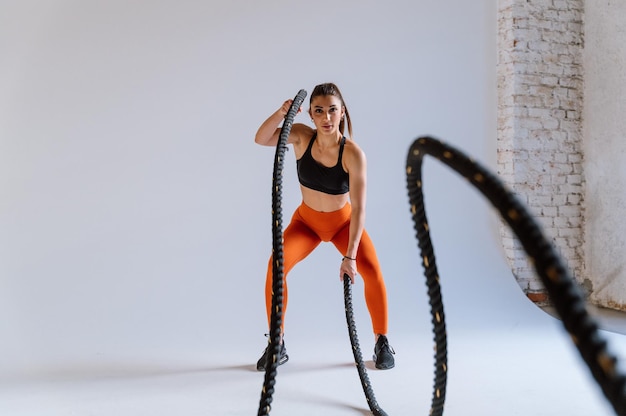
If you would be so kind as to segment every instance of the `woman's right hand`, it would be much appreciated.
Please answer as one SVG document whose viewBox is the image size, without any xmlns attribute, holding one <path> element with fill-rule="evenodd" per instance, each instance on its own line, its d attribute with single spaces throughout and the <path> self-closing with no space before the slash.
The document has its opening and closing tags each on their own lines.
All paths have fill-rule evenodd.
<svg viewBox="0 0 626 416">
<path fill-rule="evenodd" d="M 280 131 L 279 126 L 288 113 L 293 103 L 293 99 L 288 99 L 283 103 L 281 107 L 277 110 L 266 120 L 262 124 L 257 131 L 255 138 L 255 143 L 267 146 L 275 146 L 278 141 Z M 288 143 L 294 143 L 299 140 L 297 132 L 291 131 L 296 134 L 291 134 Z M 302 112 L 302 108 L 300 107 L 297 112 L 298 113 Z"/>
<path fill-rule="evenodd" d="M 279 111 L 283 117 L 286 117 L 290 108 L 293 103 L 293 99 L 289 99 L 285 101 L 279 110 Z M 297 114 L 301 112 L 302 111 L 302 107 L 299 107 L 297 111 Z"/>
</svg>

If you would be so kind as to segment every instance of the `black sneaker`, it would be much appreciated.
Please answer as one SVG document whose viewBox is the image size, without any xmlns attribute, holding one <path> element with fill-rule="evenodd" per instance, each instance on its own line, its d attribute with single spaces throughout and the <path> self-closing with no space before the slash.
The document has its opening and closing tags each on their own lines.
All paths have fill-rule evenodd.
<svg viewBox="0 0 626 416">
<path fill-rule="evenodd" d="M 266 365 L 268 360 L 268 356 L 270 356 L 269 349 L 271 348 L 269 342 L 268 344 L 263 353 L 263 354 L 257 363 L 257 371 L 266 371 Z M 287 362 L 289 358 L 287 354 L 285 346 L 283 341 L 280 345 L 278 357 L 278 365 L 281 365 Z"/>
<path fill-rule="evenodd" d="M 395 361 L 393 356 L 395 352 L 389 344 L 387 337 L 383 335 L 380 335 L 375 345 L 373 359 L 375 363 L 375 367 L 379 369 L 392 369 L 395 365 Z"/>
</svg>

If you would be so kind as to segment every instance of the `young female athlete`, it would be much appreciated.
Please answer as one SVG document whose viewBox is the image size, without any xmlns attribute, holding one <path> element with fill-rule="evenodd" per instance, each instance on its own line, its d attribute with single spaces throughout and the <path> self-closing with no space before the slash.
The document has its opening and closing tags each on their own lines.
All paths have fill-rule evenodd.
<svg viewBox="0 0 626 416">
<path fill-rule="evenodd" d="M 287 310 L 287 291 L 286 276 L 295 265 L 306 257 L 322 242 L 332 242 L 343 256 L 339 269 L 340 280 L 346 273 L 353 283 L 358 270 L 364 281 L 365 297 L 375 336 L 374 359 L 377 369 L 389 369 L 394 367 L 394 352 L 387 339 L 387 301 L 385 284 L 373 243 L 364 228 L 366 197 L 366 155 L 352 139 L 352 125 L 346 104 L 337 86 L 330 82 L 315 87 L 310 96 L 309 114 L 315 128 L 299 123 L 293 124 L 287 143 L 293 145 L 297 162 L 297 170 L 302 196 L 302 202 L 295 212 L 283 235 L 283 253 L 284 289 L 283 314 Z M 281 131 L 279 127 L 294 100 L 288 100 L 259 127 L 255 139 L 257 144 L 276 147 Z M 268 323 L 271 315 L 272 289 L 272 259 L 270 258 L 267 271 L 265 292 Z M 267 346 L 256 366 L 259 371 L 265 371 L 268 354 Z M 288 358 L 283 340 L 280 350 L 278 364 L 284 364 Z M 348 139 L 343 135 L 347 123 L 348 129 Z"/>
</svg>

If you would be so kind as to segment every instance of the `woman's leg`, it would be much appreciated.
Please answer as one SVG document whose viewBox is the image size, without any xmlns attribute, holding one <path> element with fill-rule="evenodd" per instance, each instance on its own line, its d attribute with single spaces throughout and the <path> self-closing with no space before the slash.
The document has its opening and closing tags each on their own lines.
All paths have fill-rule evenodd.
<svg viewBox="0 0 626 416">
<path fill-rule="evenodd" d="M 286 279 L 288 274 L 295 265 L 309 255 L 321 242 L 320 238 L 303 222 L 298 210 L 296 210 L 290 223 L 283 233 L 283 302 L 282 306 L 283 314 L 283 329 L 284 327 L 284 318 L 286 311 L 288 300 L 288 292 Z M 271 320 L 273 272 L 273 256 L 271 256 L 268 263 L 265 291 L 267 316 L 269 326 Z"/>
<path fill-rule="evenodd" d="M 362 277 L 364 281 L 364 288 L 366 304 L 371 318 L 374 334 L 381 335 L 386 335 L 388 330 L 388 316 L 386 287 L 381 269 L 373 243 L 367 232 L 364 229 L 359 245 L 356 258 L 357 267 L 357 271 Z M 349 222 L 331 240 L 340 252 L 344 254 L 347 249 L 349 236 Z"/>
<path fill-rule="evenodd" d="M 367 232 L 363 230 L 356 257 L 357 271 L 363 278 L 365 290 L 365 298 L 372 322 L 372 326 L 376 339 L 373 358 L 376 368 L 381 369 L 390 369 L 395 366 L 394 351 L 390 345 L 386 336 L 388 319 L 386 288 L 374 246 Z M 349 233 L 349 224 L 343 227 L 332 241 L 342 254 L 347 248 Z"/>
</svg>

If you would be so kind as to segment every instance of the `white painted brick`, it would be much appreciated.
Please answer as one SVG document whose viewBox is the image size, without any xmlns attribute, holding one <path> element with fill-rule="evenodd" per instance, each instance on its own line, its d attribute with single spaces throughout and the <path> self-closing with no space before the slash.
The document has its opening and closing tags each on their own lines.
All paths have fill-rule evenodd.
<svg viewBox="0 0 626 416">
<path fill-rule="evenodd" d="M 556 153 L 553 157 L 554 162 L 564 165 L 568 165 L 568 155 L 563 153 Z M 573 170 L 573 166 L 571 169 Z"/>
<path fill-rule="evenodd" d="M 555 227 L 558 229 L 568 227 L 570 226 L 570 222 L 568 218 L 566 217 L 564 217 L 556 216 L 554 220 Z"/>
<path fill-rule="evenodd" d="M 574 168 L 571 164 L 563 163 L 559 163 L 555 170 L 557 170 L 559 175 L 554 177 L 554 185 L 560 185 L 566 183 L 574 184 L 570 178 L 570 177 L 579 176 L 581 175 L 569 175 L 574 172 Z M 582 182 L 578 182 L 579 184 Z"/>
<path fill-rule="evenodd" d="M 574 185 L 577 185 L 582 184 L 582 175 L 568 175 L 567 178 L 567 183 Z"/>
<path fill-rule="evenodd" d="M 529 203 L 533 206 L 542 207 L 549 206 L 551 203 L 552 198 L 549 196 L 533 194 L 529 196 Z"/>
<path fill-rule="evenodd" d="M 541 215 L 545 217 L 551 217 L 551 222 L 550 220 L 551 225 L 555 225 L 553 216 L 554 217 L 558 216 L 558 212 L 557 207 L 549 206 L 543 206 L 541 210 Z"/>
<path fill-rule="evenodd" d="M 528 117 L 535 118 L 550 118 L 551 116 L 551 110 L 547 108 L 529 108 L 528 111 Z"/>
<path fill-rule="evenodd" d="M 557 191 L 564 194 L 568 195 L 572 194 L 581 195 L 583 194 L 583 190 L 582 185 L 576 185 L 566 184 L 564 185 L 558 186 Z M 580 212 L 580 207 L 576 207 L 577 208 Z"/>
<path fill-rule="evenodd" d="M 580 205 L 582 201 L 582 196 L 580 195 L 576 195 L 572 194 L 567 196 L 567 203 L 573 205 Z"/>
<path fill-rule="evenodd" d="M 561 194 L 554 194 L 552 197 L 552 204 L 555 206 L 561 206 L 566 204 L 567 195 Z"/>
<path fill-rule="evenodd" d="M 538 276 L 533 276 L 533 278 L 532 279 L 528 279 L 526 283 L 528 289 L 527 293 L 530 292 L 540 292 L 545 290 L 545 287 L 542 282 Z"/>
<path fill-rule="evenodd" d="M 561 237 L 565 237 L 576 238 L 581 230 L 574 228 L 562 228 L 558 230 L 558 235 Z"/>
<path fill-rule="evenodd" d="M 554 130 L 558 128 L 560 123 L 557 119 L 552 118 L 542 119 L 542 128 L 550 130 Z"/>
<path fill-rule="evenodd" d="M 575 217 L 580 216 L 580 207 L 576 206 L 569 205 L 566 205 L 558 207 L 558 214 L 559 216 L 568 217 Z"/>
</svg>

